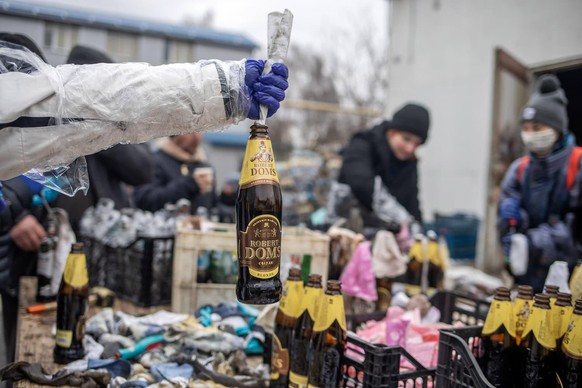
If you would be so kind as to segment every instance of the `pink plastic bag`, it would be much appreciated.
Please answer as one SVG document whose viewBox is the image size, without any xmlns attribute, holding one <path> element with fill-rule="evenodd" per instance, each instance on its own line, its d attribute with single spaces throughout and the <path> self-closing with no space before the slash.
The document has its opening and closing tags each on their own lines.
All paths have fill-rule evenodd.
<svg viewBox="0 0 582 388">
<path fill-rule="evenodd" d="M 350 261 L 345 268 L 340 278 L 342 285 L 342 290 L 345 294 L 357 297 L 367 301 L 374 301 L 378 299 L 375 277 L 372 267 L 371 249 L 371 241 L 366 241 L 359 244 L 355 250 Z"/>
</svg>

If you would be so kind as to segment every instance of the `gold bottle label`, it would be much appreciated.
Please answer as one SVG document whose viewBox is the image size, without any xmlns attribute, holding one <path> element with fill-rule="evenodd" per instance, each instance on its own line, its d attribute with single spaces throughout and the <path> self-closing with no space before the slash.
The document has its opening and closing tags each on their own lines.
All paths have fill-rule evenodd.
<svg viewBox="0 0 582 388">
<path fill-rule="evenodd" d="M 78 288 L 84 286 L 88 283 L 88 276 L 86 266 L 86 259 L 84 254 L 69 254 L 64 271 L 63 276 L 64 281 L 68 284 L 75 288 Z"/>
<path fill-rule="evenodd" d="M 324 295 L 324 299 L 319 308 L 318 317 L 314 324 L 313 330 L 318 332 L 326 330 L 332 325 L 334 321 L 337 321 L 340 327 L 346 332 L 346 326 L 344 304 L 342 295 Z"/>
<path fill-rule="evenodd" d="M 567 326 L 567 328 L 562 344 L 562 349 L 565 354 L 570 357 L 580 360 L 582 360 L 582 315 L 573 314 Z"/>
<path fill-rule="evenodd" d="M 529 319 L 523 332 L 522 337 L 526 337 L 531 331 L 539 343 L 547 349 L 556 349 L 556 340 L 555 333 L 553 326 L 552 318 L 550 309 L 533 308 Z"/>
<path fill-rule="evenodd" d="M 283 348 L 281 343 L 277 335 L 273 335 L 272 347 L 271 368 L 271 380 L 278 380 L 281 375 L 287 375 L 289 372 L 289 351 L 287 348 Z"/>
<path fill-rule="evenodd" d="M 245 232 L 240 232 L 241 250 L 240 265 L 249 267 L 249 271 L 252 276 L 261 279 L 267 279 L 278 275 L 281 255 L 281 226 L 278 219 L 274 216 L 270 215 L 261 215 L 252 219 L 248 224 Z"/>
<path fill-rule="evenodd" d="M 276 168 L 274 155 L 270 139 L 249 139 L 247 144 L 239 181 L 239 185 L 242 190 L 259 184 L 270 184 L 279 185 L 279 178 Z"/>
<path fill-rule="evenodd" d="M 57 346 L 64 348 L 70 348 L 72 343 L 73 332 L 69 330 L 57 330 L 56 333 L 56 337 L 55 341 Z"/>
<path fill-rule="evenodd" d="M 303 293 L 303 283 L 301 280 L 297 281 L 293 280 L 287 280 L 283 288 L 283 294 L 281 300 L 279 304 L 279 308 L 283 313 L 289 317 L 296 318 L 300 317 L 301 311 L 301 297 Z"/>
<path fill-rule="evenodd" d="M 322 300 L 323 292 L 322 288 L 306 287 L 304 292 L 303 303 L 299 316 L 300 316 L 306 309 L 314 322 L 318 316 L 319 306 Z"/>
<path fill-rule="evenodd" d="M 306 388 L 308 383 L 308 377 L 294 373 L 292 370 L 289 375 L 289 387 L 298 388 Z"/>
<path fill-rule="evenodd" d="M 494 299 L 491 303 L 490 309 L 483 327 L 482 332 L 483 335 L 488 335 L 493 333 L 499 329 L 503 325 L 508 332 L 514 338 L 516 334 L 515 326 L 516 328 L 513 312 L 513 307 L 511 301 L 500 301 Z"/>
<path fill-rule="evenodd" d="M 572 314 L 573 308 L 572 306 L 556 306 L 556 305 L 552 307 L 553 328 L 555 331 L 556 340 L 560 338 L 564 335 L 566 331 Z"/>
<path fill-rule="evenodd" d="M 516 341 L 518 345 L 520 344 L 523 332 L 525 328 L 531 312 L 532 300 L 517 298 L 514 305 L 513 310 L 515 319 L 516 335 Z"/>
</svg>

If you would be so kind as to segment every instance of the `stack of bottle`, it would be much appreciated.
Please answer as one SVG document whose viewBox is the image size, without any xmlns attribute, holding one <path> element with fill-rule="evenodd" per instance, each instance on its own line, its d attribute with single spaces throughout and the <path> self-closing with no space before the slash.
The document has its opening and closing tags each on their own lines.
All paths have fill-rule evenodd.
<svg viewBox="0 0 582 388">
<path fill-rule="evenodd" d="M 271 387 L 338 387 L 341 381 L 343 360 L 346 343 L 346 325 L 341 283 L 336 280 L 329 280 L 324 294 L 320 276 L 316 274 L 310 274 L 304 288 L 300 268 L 291 268 L 285 285 L 276 318 L 272 346 L 271 369 Z"/>
<path fill-rule="evenodd" d="M 498 387 L 526 387 L 531 388 L 553 387 L 576 388 L 582 387 L 582 299 L 577 299 L 573 307 L 571 294 L 559 292 L 558 287 L 547 285 L 542 293 L 534 294 L 531 286 L 519 286 L 516 298 L 512 303 L 509 289 L 502 287 L 497 289 L 482 331 L 483 349 L 482 368 L 489 382 Z"/>
</svg>

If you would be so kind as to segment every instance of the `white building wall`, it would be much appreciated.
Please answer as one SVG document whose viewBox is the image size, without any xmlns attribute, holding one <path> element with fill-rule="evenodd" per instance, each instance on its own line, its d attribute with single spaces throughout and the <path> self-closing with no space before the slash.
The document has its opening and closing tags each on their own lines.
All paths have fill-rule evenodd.
<svg viewBox="0 0 582 388">
<path fill-rule="evenodd" d="M 435 211 L 443 212 L 468 211 L 476 214 L 483 219 L 486 201 L 490 135 L 492 122 L 492 106 L 495 47 L 501 47 L 528 65 L 582 55 L 582 1 L 575 0 L 548 1 L 544 0 L 392 0 L 391 28 L 390 83 L 387 117 L 405 102 L 411 100 L 422 102 L 430 108 L 432 122 L 427 145 L 421 149 L 420 174 L 421 202 L 426 219 L 431 219 Z"/>
</svg>

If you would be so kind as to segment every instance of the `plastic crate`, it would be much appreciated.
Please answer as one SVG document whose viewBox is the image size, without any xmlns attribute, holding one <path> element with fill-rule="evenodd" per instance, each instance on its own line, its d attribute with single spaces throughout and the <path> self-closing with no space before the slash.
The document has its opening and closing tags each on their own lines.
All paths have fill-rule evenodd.
<svg viewBox="0 0 582 388">
<path fill-rule="evenodd" d="M 141 237 L 127 247 L 112 247 L 91 239 L 85 239 L 90 286 L 104 286 L 115 292 L 117 297 L 129 301 L 138 306 L 147 307 L 171 304 L 172 277 L 167 275 L 172 273 L 173 261 L 174 236 L 154 238 Z"/>
<path fill-rule="evenodd" d="M 348 332 L 347 343 L 347 351 L 344 359 L 343 378 L 342 387 L 356 388 L 365 387 L 424 387 L 435 386 L 437 368 L 427 368 L 422 365 L 402 347 L 371 344 L 358 337 L 353 332 Z M 483 300 L 477 300 L 467 295 L 450 291 L 438 291 L 430 298 L 431 302 L 441 313 L 441 321 L 449 324 L 459 322 L 471 325 L 483 323 L 488 313 L 489 303 Z M 370 319 L 382 318 L 385 314 L 370 313 L 372 314 L 353 315 L 346 317 L 348 326 L 353 328 Z M 401 358 L 405 358 L 417 369 L 412 371 L 400 372 Z"/>
<path fill-rule="evenodd" d="M 444 387 L 463 387 L 492 388 L 495 386 L 488 382 L 481 369 L 481 362 L 484 354 L 481 336 L 482 326 L 472 327 L 440 330 L 438 360 L 436 374 L 436 384 L 439 388 Z"/>
<path fill-rule="evenodd" d="M 432 226 L 439 235 L 444 234 L 449 251 L 450 257 L 454 259 L 474 259 L 476 255 L 476 249 L 479 224 L 479 220 L 475 215 L 465 214 L 444 215 L 436 213 L 435 216 L 435 221 Z"/>
</svg>

